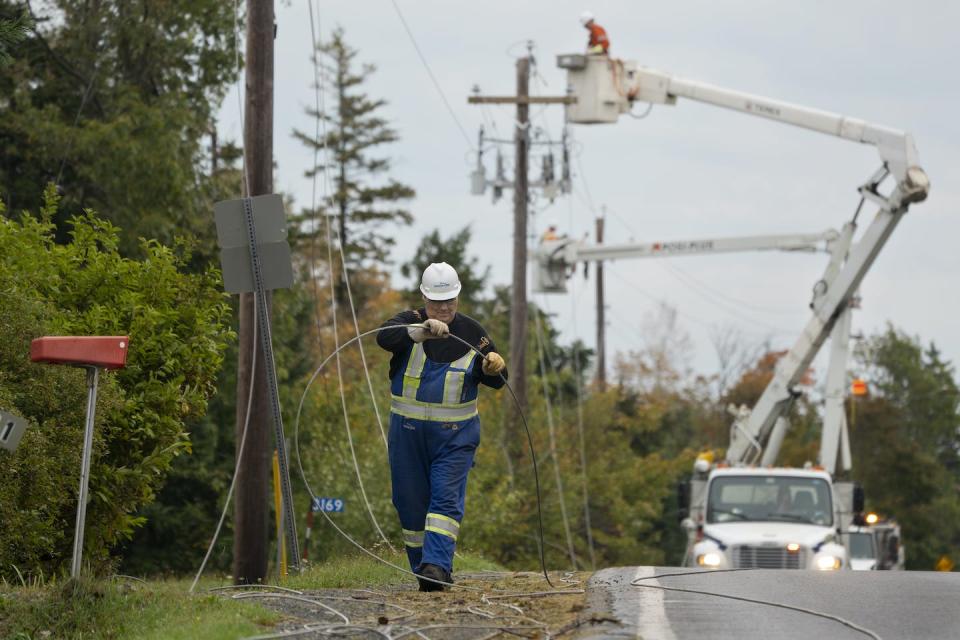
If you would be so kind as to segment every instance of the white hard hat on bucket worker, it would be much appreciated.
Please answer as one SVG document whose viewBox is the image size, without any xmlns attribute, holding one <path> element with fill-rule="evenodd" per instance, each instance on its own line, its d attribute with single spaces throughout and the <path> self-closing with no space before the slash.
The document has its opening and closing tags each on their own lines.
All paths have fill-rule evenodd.
<svg viewBox="0 0 960 640">
<path fill-rule="evenodd" d="M 580 20 L 581 24 L 585 26 L 594 20 L 594 14 L 590 11 L 583 11 L 580 15 Z"/>
<path fill-rule="evenodd" d="M 423 272 L 420 288 L 421 293 L 428 299 L 437 301 L 451 299 L 457 297 L 461 289 L 461 284 L 456 270 L 446 262 L 430 264 Z"/>
</svg>

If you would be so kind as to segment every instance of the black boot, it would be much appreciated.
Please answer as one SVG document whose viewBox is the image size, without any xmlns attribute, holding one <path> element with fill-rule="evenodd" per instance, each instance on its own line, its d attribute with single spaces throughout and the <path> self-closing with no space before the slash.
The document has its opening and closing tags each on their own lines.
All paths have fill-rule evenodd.
<svg viewBox="0 0 960 640">
<path fill-rule="evenodd" d="M 452 578 L 450 574 L 441 567 L 433 564 L 422 564 L 415 573 L 418 574 L 419 590 L 425 592 L 444 591 L 450 587 L 445 584 L 440 584 L 436 581 L 452 583 Z M 419 576 L 431 579 L 429 580 L 421 579 Z"/>
</svg>

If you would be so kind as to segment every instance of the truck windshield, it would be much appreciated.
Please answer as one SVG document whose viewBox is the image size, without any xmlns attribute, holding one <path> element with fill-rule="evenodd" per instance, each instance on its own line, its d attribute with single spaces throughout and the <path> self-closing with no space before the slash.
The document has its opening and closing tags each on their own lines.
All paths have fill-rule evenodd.
<svg viewBox="0 0 960 640">
<path fill-rule="evenodd" d="M 833 518 L 830 486 L 825 480 L 818 478 L 787 476 L 722 476 L 713 478 L 709 488 L 707 511 L 707 523 L 743 521 L 773 521 L 806 523 L 832 527 Z"/>
<path fill-rule="evenodd" d="M 869 533 L 849 533 L 849 545 L 850 557 L 855 558 L 872 559 L 876 558 L 873 535 Z"/>
</svg>

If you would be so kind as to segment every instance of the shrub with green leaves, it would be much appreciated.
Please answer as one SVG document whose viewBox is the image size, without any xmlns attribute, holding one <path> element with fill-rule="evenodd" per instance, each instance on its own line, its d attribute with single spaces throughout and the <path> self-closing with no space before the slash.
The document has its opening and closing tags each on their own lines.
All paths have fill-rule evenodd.
<svg viewBox="0 0 960 640">
<path fill-rule="evenodd" d="M 0 216 L 0 406 L 26 417 L 30 424 L 15 454 L 0 449 L 0 575 L 10 578 L 18 571 L 32 574 L 62 571 L 71 554 L 86 400 L 84 370 L 29 363 L 29 341 L 43 335 L 130 335 L 127 367 L 101 376 L 85 537 L 85 561 L 101 569 L 107 561 L 110 548 L 130 536 L 142 520 L 133 514 L 153 499 L 175 457 L 191 449 L 185 423 L 203 415 L 215 385 L 227 341 L 232 338 L 227 300 L 217 270 L 191 275 L 184 269 L 189 257 L 182 246 L 172 249 L 151 241 L 142 241 L 143 260 L 131 260 L 118 254 L 119 229 L 89 211 L 71 220 L 70 243 L 55 244 L 53 219 L 59 202 L 52 187 L 38 216 L 23 212 L 18 221 Z"/>
</svg>

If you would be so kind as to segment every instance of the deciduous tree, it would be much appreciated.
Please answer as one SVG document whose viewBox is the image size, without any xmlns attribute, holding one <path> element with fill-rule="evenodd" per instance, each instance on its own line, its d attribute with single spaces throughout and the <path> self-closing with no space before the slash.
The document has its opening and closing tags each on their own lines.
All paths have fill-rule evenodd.
<svg viewBox="0 0 960 640">
<path fill-rule="evenodd" d="M 0 454 L 0 518 L 7 532 L 18 532 L 15 542 L 8 537 L 0 547 L 0 575 L 11 576 L 13 564 L 24 572 L 51 575 L 70 555 L 85 401 L 83 375 L 79 370 L 30 364 L 28 356 L 30 340 L 43 335 L 130 335 L 127 367 L 104 377 L 102 400 L 97 414 L 84 559 L 101 567 L 110 550 L 144 521 L 135 512 L 154 498 L 175 457 L 191 449 L 185 424 L 203 415 L 221 365 L 225 343 L 229 339 L 228 306 L 216 271 L 186 274 L 186 258 L 180 250 L 144 240 L 142 262 L 119 255 L 119 229 L 91 212 L 70 219 L 70 243 L 56 244 L 53 237 L 57 199 L 51 187 L 39 216 L 24 214 L 18 222 L 0 217 L 0 295 L 6 319 L 0 326 L 0 405 L 24 416 L 31 423 L 16 454 Z"/>
<path fill-rule="evenodd" d="M 129 254 L 140 252 L 139 237 L 156 238 L 170 245 L 177 235 L 195 237 L 213 245 L 210 210 L 212 203 L 207 156 L 201 144 L 229 83 L 236 78 L 233 4 L 209 0 L 98 0 L 52 0 L 33 11 L 33 26 L 14 63 L 0 69 L 0 193 L 11 211 L 33 206 L 47 181 L 55 181 L 63 198 L 56 217 L 59 241 L 68 241 L 69 218 L 91 207 L 120 228 L 122 252 Z M 0 0 L 0 21 L 18 15 L 24 3 Z"/>
</svg>

